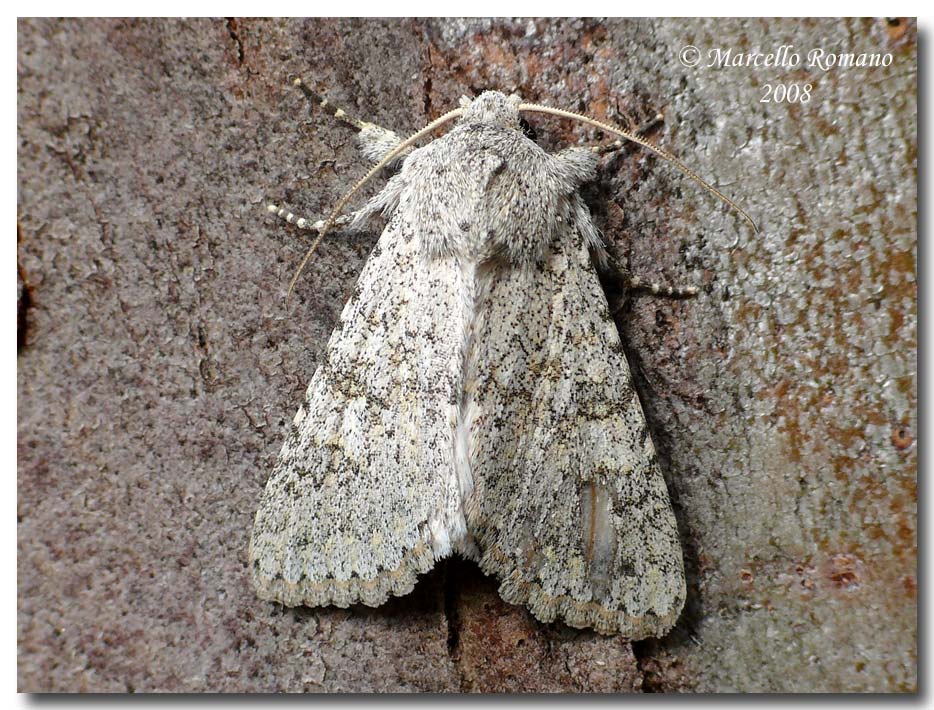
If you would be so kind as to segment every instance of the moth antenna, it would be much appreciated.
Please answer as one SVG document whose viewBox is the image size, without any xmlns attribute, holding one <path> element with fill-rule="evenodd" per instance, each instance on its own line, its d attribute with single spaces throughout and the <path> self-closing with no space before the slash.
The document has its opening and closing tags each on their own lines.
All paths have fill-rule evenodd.
<svg viewBox="0 0 934 710">
<path fill-rule="evenodd" d="M 751 217 L 732 200 L 707 182 L 691 169 L 681 160 L 666 150 L 635 134 L 613 125 L 605 123 L 582 114 L 537 104 L 519 104 L 518 111 L 545 113 L 576 120 L 589 124 L 606 132 L 615 134 L 625 139 L 647 148 L 675 166 L 706 190 L 717 197 L 733 209 L 747 221 L 757 234 L 759 230 Z"/>
<path fill-rule="evenodd" d="M 420 139 L 434 130 L 464 113 L 464 108 L 457 108 L 446 113 L 423 128 L 402 142 L 388 153 L 362 178 L 351 188 L 337 204 L 326 219 L 317 237 L 310 247 L 290 283 L 287 294 L 287 301 L 290 296 L 298 279 L 307 263 L 317 247 L 337 220 L 341 211 L 349 201 L 368 181 L 397 156 Z"/>
</svg>

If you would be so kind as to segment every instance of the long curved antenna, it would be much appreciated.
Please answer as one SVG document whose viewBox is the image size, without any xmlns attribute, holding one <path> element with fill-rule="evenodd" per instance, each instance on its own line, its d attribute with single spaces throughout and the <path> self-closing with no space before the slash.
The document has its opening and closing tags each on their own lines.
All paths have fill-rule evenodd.
<svg viewBox="0 0 934 710">
<path fill-rule="evenodd" d="M 705 181 L 678 158 L 664 149 L 639 136 L 615 126 L 600 121 L 578 113 L 537 104 L 520 104 L 517 110 L 521 111 L 545 113 L 581 121 L 594 126 L 606 132 L 615 134 L 650 150 L 677 167 L 694 181 L 728 205 L 745 219 L 758 234 L 758 229 L 752 218 L 732 200 L 717 189 Z"/>
<path fill-rule="evenodd" d="M 464 108 L 457 108 L 442 115 L 401 143 L 388 153 L 362 178 L 352 187 L 336 205 L 325 221 L 317 237 L 309 249 L 289 285 L 287 299 L 291 296 L 292 291 L 301 273 L 315 250 L 338 218 L 342 209 L 358 190 L 364 186 L 374 175 L 397 156 L 418 140 L 442 125 L 464 114 Z"/>
</svg>

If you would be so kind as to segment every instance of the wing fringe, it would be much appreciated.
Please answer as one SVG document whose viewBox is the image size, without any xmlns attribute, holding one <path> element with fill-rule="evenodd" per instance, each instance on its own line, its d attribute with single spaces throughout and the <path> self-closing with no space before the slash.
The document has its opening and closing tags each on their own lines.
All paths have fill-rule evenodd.
<svg viewBox="0 0 934 710">
<path fill-rule="evenodd" d="M 544 591 L 540 585 L 524 578 L 520 569 L 516 567 L 515 561 L 494 544 L 486 546 L 480 565 L 483 572 L 500 579 L 499 595 L 508 603 L 527 606 L 536 619 L 544 623 L 550 623 L 559 618 L 566 624 L 574 628 L 592 628 L 604 635 L 619 635 L 633 641 L 664 636 L 675 624 L 680 614 L 686 593 L 682 579 L 682 587 L 669 610 L 660 615 L 649 612 L 641 616 L 635 616 L 622 611 L 609 609 L 591 601 L 579 601 L 567 595 L 553 596 Z M 502 574 L 506 568 L 510 570 L 506 575 Z"/>
<path fill-rule="evenodd" d="M 271 577 L 263 572 L 254 561 L 252 579 L 258 596 L 263 600 L 278 602 L 288 607 L 303 606 L 336 606 L 342 608 L 358 603 L 373 607 L 381 605 L 391 596 L 403 596 L 412 591 L 419 575 L 432 569 L 436 560 L 430 544 L 421 542 L 404 554 L 398 567 L 384 571 L 371 579 L 353 578 L 346 580 L 330 578 L 315 580 L 305 577 L 296 582 L 290 582 L 278 575 Z"/>
</svg>

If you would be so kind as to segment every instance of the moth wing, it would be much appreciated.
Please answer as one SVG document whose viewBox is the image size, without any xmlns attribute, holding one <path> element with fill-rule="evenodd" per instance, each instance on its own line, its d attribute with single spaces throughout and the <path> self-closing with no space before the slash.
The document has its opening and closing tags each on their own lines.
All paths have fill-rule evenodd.
<svg viewBox="0 0 934 710">
<path fill-rule="evenodd" d="M 288 434 L 256 513 L 249 554 L 254 584 L 260 597 L 289 605 L 347 605 L 359 602 L 374 606 L 411 590 L 418 574 L 431 568 L 435 560 L 449 553 L 455 518 L 463 522 L 457 483 L 443 472 L 453 471 L 453 432 L 461 339 L 457 321 L 449 316 L 459 308 L 458 274 L 449 261 L 436 260 L 429 267 L 420 256 L 416 239 L 401 233 L 395 222 L 390 222 L 362 271 L 354 295 L 346 305 Z"/>
<path fill-rule="evenodd" d="M 618 334 L 583 237 L 573 225 L 557 240 L 543 268 L 524 271 L 499 265 L 489 279 L 472 348 L 472 399 L 467 403 L 472 489 L 466 496 L 467 526 L 479 549 L 481 569 L 500 578 L 500 594 L 510 603 L 527 604 L 535 616 L 546 623 L 560 617 L 573 627 L 593 627 L 604 633 L 620 633 L 632 639 L 664 635 L 674 624 L 686 599 L 683 563 L 676 522 Z M 579 219 L 590 219 L 578 209 Z"/>
</svg>

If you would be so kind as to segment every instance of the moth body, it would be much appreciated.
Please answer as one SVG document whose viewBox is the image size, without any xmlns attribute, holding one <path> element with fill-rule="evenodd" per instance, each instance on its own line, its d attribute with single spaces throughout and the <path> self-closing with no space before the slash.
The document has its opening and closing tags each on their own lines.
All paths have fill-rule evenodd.
<svg viewBox="0 0 934 710">
<path fill-rule="evenodd" d="M 549 154 L 523 135 L 519 125 L 519 99 L 488 91 L 468 104 L 456 128 L 406 156 L 397 174 L 356 216 L 361 220 L 381 212 L 388 221 L 330 340 L 288 434 L 256 515 L 250 553 L 254 583 L 261 597 L 291 605 L 376 605 L 411 590 L 418 575 L 452 552 L 469 557 L 500 581 L 500 593 L 509 602 L 526 604 L 537 618 L 634 638 L 663 635 L 676 621 L 686 594 L 677 526 L 620 341 L 592 262 L 602 245 L 578 189 L 595 175 L 597 155 L 585 147 Z"/>
</svg>

